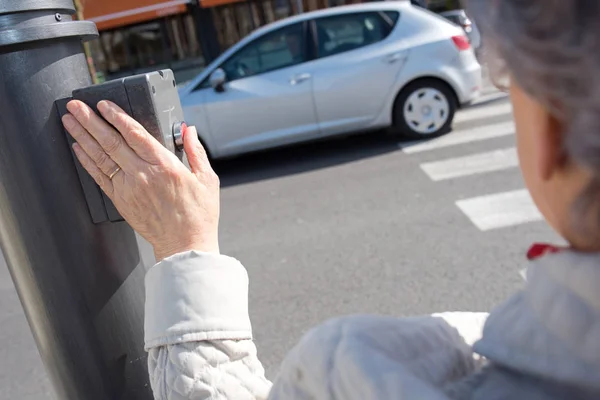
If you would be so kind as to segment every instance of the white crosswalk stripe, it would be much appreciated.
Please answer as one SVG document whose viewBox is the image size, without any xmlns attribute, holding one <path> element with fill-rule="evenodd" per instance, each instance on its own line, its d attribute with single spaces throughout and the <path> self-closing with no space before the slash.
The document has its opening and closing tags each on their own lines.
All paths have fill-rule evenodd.
<svg viewBox="0 0 600 400">
<path fill-rule="evenodd" d="M 504 122 L 483 127 L 474 128 L 462 131 L 452 132 L 450 134 L 425 142 L 416 142 L 404 144 L 400 144 L 403 152 L 407 154 L 412 154 L 452 146 L 490 139 L 514 134 L 514 122 Z"/>
<path fill-rule="evenodd" d="M 467 122 L 474 119 L 481 119 L 488 118 L 500 115 L 510 115 L 512 112 L 512 107 L 510 103 L 503 103 L 490 106 L 480 106 L 471 108 L 460 112 L 455 116 L 454 125 L 462 123 Z"/>
<path fill-rule="evenodd" d="M 498 171 L 519 166 L 518 161 L 516 148 L 512 148 L 497 150 L 490 152 L 480 153 L 463 157 L 453 158 L 441 161 L 421 164 L 421 167 L 424 171 L 432 180 L 437 181 L 478 174 L 489 172 Z"/>
<path fill-rule="evenodd" d="M 456 204 L 470 219 L 479 229 L 483 231 L 516 225 L 527 222 L 538 221 L 543 219 L 532 200 L 527 189 L 519 190 L 489 195 L 457 201 Z"/>
<path fill-rule="evenodd" d="M 515 130 L 510 103 L 504 101 L 490 104 L 484 104 L 458 112 L 455 118 L 454 125 L 457 129 L 445 136 L 424 142 L 403 143 L 399 144 L 405 154 L 415 156 L 419 153 L 429 152 L 435 156 L 437 150 L 478 142 L 482 144 L 478 147 L 485 147 L 484 141 L 513 135 Z M 515 190 L 514 186 L 507 191 L 457 200 L 451 200 L 480 231 L 488 231 L 542 220 L 542 216 L 535 205 L 526 189 Z M 421 163 L 419 166 L 432 181 L 437 182 L 449 181 L 470 176 L 482 175 L 493 172 L 512 170 L 519 166 L 516 147 L 503 147 L 498 149 L 492 149 L 476 153 L 471 152 L 457 157 L 448 157 Z M 494 118 L 495 123 L 486 124 L 486 120 Z M 466 129 L 460 129 L 461 125 L 471 125 Z M 498 123 L 498 120 L 502 121 L 504 116 L 507 121 Z M 456 151 L 461 154 L 461 148 Z"/>
</svg>

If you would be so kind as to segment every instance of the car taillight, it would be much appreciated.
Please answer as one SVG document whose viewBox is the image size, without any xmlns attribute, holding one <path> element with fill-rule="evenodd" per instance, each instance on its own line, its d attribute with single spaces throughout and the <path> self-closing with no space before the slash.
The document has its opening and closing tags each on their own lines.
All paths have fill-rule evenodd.
<svg viewBox="0 0 600 400">
<path fill-rule="evenodd" d="M 466 36 L 460 35 L 458 36 L 454 36 L 453 35 L 452 40 L 459 51 L 464 51 L 470 49 L 470 45 L 469 41 Z"/>
</svg>

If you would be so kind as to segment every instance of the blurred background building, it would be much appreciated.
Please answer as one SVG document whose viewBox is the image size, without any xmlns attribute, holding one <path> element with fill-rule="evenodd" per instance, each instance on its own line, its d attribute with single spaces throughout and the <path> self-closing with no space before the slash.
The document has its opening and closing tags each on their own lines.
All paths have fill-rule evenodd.
<svg viewBox="0 0 600 400">
<path fill-rule="evenodd" d="M 303 12 L 361 2 L 366 0 L 79 0 L 84 18 L 95 22 L 100 30 L 100 37 L 89 44 L 97 75 L 100 81 L 168 67 L 174 71 L 178 82 L 185 82 L 200 72 L 204 66 L 215 58 L 223 51 L 260 26 Z M 459 0 L 419 0 L 425 6 L 437 12 L 459 7 Z"/>
</svg>

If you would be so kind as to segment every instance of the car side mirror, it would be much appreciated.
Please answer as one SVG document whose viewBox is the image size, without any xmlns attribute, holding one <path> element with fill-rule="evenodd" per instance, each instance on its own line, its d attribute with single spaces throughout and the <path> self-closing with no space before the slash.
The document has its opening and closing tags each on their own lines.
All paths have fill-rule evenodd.
<svg viewBox="0 0 600 400">
<path fill-rule="evenodd" d="M 214 90 L 218 92 L 222 92 L 225 90 L 224 85 L 226 81 L 226 74 L 224 70 L 220 68 L 218 68 L 211 74 L 209 79 L 210 83 L 210 84 Z"/>
</svg>

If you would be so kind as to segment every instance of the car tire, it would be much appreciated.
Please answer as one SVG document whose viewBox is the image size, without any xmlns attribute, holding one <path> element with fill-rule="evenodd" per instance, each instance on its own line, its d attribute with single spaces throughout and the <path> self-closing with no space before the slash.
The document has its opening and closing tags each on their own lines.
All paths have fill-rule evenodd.
<svg viewBox="0 0 600 400">
<path fill-rule="evenodd" d="M 424 79 L 412 83 L 405 87 L 396 98 L 393 109 L 392 128 L 393 133 L 412 139 L 425 139 L 439 136 L 449 132 L 457 107 L 456 97 L 452 89 L 443 81 L 432 79 Z"/>
</svg>

